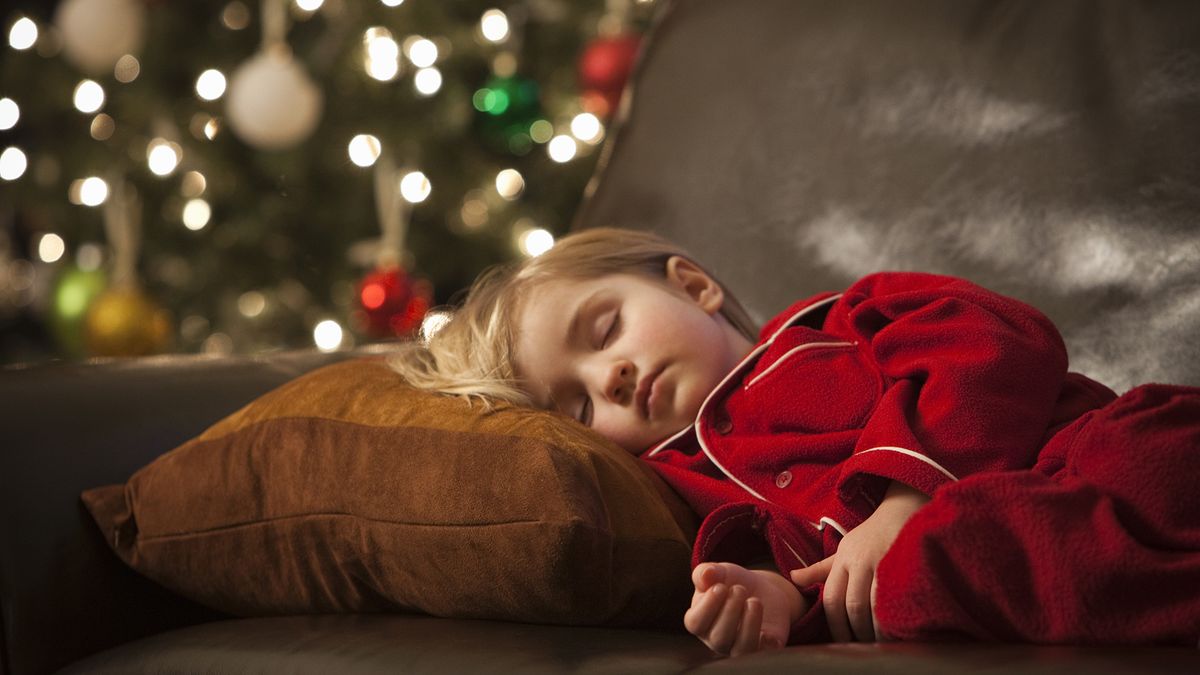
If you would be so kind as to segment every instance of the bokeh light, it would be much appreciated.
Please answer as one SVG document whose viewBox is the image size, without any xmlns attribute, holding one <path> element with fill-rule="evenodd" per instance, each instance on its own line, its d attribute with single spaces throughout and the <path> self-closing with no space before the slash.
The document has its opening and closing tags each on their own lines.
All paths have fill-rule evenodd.
<svg viewBox="0 0 1200 675">
<path fill-rule="evenodd" d="M 372 166 L 378 159 L 381 153 L 381 145 L 378 138 L 369 134 L 360 134 L 353 137 L 348 146 L 348 154 L 353 163 L 364 168 Z"/>
<path fill-rule="evenodd" d="M 509 36 L 510 31 L 508 17 L 504 12 L 498 9 L 488 9 L 482 16 L 480 24 L 480 29 L 483 36 L 492 43 L 499 43 L 505 41 Z"/>
<path fill-rule="evenodd" d="M 498 173 L 495 181 L 496 189 L 500 196 L 507 200 L 511 200 L 515 199 L 523 192 L 525 184 L 523 176 L 516 169 L 504 169 Z"/>
<path fill-rule="evenodd" d="M 560 135 L 553 138 L 547 146 L 548 153 L 552 160 L 560 163 L 564 163 L 569 161 L 575 157 L 577 152 L 577 145 L 574 139 L 569 136 L 564 135 Z"/>
<path fill-rule="evenodd" d="M 5 130 L 13 128 L 19 120 L 20 116 L 20 112 L 19 107 L 15 101 L 10 98 L 5 97 L 0 100 L 0 130 Z"/>
<path fill-rule="evenodd" d="M 37 42 L 38 34 L 38 29 L 36 24 L 30 19 L 26 17 L 22 17 L 15 22 L 11 28 L 9 34 L 9 43 L 12 48 L 18 50 L 25 50 L 30 48 Z"/>
<path fill-rule="evenodd" d="M 313 330 L 313 337 L 314 343 L 319 350 L 326 352 L 337 350 L 341 345 L 344 337 L 344 332 L 342 326 L 337 322 L 331 319 L 327 319 L 318 323 Z"/>
<path fill-rule="evenodd" d="M 431 184 L 427 177 L 421 171 L 415 171 L 407 174 L 401 179 L 400 186 L 401 196 L 410 203 L 419 203 L 427 199 L 431 192 Z"/>
<path fill-rule="evenodd" d="M 47 263 L 54 263 L 61 259 L 66 250 L 65 242 L 59 234 L 47 233 L 40 238 L 38 245 L 38 256 L 41 261 Z"/>
<path fill-rule="evenodd" d="M 209 101 L 213 101 L 219 99 L 226 91 L 227 82 L 223 73 L 215 69 L 207 69 L 197 79 L 195 87 L 198 96 L 203 99 Z"/>
<path fill-rule="evenodd" d="M 198 231 L 204 228 L 208 224 L 211 217 L 211 208 L 207 201 L 199 198 L 195 198 L 187 201 L 182 212 L 182 222 L 189 230 Z"/>
<path fill-rule="evenodd" d="M 417 92 L 424 96 L 430 96 L 436 93 L 440 90 L 443 80 L 441 73 L 436 67 L 421 68 L 416 74 L 414 78 L 414 86 Z"/>
<path fill-rule="evenodd" d="M 88 206 L 98 206 L 107 200 L 109 192 L 109 187 L 106 181 L 99 177 L 94 176 L 83 179 L 79 184 L 79 192 L 78 199 L 79 203 Z"/>
<path fill-rule="evenodd" d="M 533 228 L 521 232 L 518 236 L 518 244 L 522 253 L 530 257 L 535 257 L 540 255 L 551 249 L 554 245 L 555 241 L 553 235 L 548 231 L 542 228 Z"/>
<path fill-rule="evenodd" d="M 25 153 L 20 149 L 14 146 L 10 146 L 0 153 L 0 179 L 11 181 L 20 178 L 26 170 L 27 166 L 27 159 Z"/>
<path fill-rule="evenodd" d="M 181 147 L 162 138 L 156 138 L 147 145 L 147 163 L 152 173 L 159 176 L 166 176 L 171 174 L 177 167 L 182 158 Z"/>
<path fill-rule="evenodd" d="M 90 79 L 85 79 L 80 82 L 74 90 L 73 99 L 74 106 L 81 112 L 90 114 L 98 111 L 103 107 L 105 100 L 105 92 L 100 84 Z"/>
<path fill-rule="evenodd" d="M 411 62 L 419 68 L 425 68 L 433 65 L 437 61 L 438 55 L 438 48 L 434 42 L 425 38 L 418 37 L 410 41 L 406 41 L 406 54 Z"/>
</svg>

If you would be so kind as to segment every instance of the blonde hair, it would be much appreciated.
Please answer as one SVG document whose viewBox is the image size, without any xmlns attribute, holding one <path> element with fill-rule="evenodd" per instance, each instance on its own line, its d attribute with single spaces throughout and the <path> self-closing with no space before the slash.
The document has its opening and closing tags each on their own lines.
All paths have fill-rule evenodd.
<svg viewBox="0 0 1200 675">
<path fill-rule="evenodd" d="M 488 405 L 495 399 L 529 407 L 531 399 L 521 387 L 514 368 L 516 321 L 523 299 L 540 283 L 561 279 L 586 280 L 613 274 L 632 273 L 665 280 L 667 260 L 676 255 L 695 261 L 686 251 L 663 238 L 646 232 L 613 228 L 597 228 L 574 233 L 559 240 L 548 252 L 518 264 L 491 268 L 479 276 L 450 320 L 438 331 L 423 341 L 414 341 L 389 358 L 389 365 L 417 388 L 479 400 Z M 737 299 L 721 284 L 725 297 L 720 312 L 730 324 L 754 342 L 758 328 Z"/>
</svg>

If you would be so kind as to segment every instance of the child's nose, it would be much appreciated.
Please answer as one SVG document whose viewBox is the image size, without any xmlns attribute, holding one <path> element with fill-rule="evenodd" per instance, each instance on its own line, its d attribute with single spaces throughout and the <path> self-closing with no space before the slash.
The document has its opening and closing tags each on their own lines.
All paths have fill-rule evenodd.
<svg viewBox="0 0 1200 675">
<path fill-rule="evenodd" d="M 605 395 L 611 402 L 622 404 L 627 400 L 632 400 L 634 391 L 633 366 L 629 361 L 621 360 L 610 365 L 604 389 Z"/>
</svg>

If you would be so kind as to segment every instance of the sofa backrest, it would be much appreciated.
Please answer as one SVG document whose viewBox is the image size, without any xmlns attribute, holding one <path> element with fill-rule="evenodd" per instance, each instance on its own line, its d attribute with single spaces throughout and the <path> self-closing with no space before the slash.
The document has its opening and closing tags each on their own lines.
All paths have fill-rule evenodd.
<svg viewBox="0 0 1200 675">
<path fill-rule="evenodd" d="M 1121 390 L 1145 381 L 1200 384 L 1200 28 L 1200 3 L 1108 0 L 862 0 L 689 0 L 672 3 L 645 46 L 638 70 L 575 227 L 614 225 L 653 230 L 675 239 L 711 267 L 760 320 L 770 317 L 794 300 L 818 291 L 840 289 L 867 272 L 885 269 L 917 269 L 963 276 L 1037 305 L 1060 325 L 1075 368 Z"/>
<path fill-rule="evenodd" d="M 261 394 L 313 368 L 347 356 L 312 351 L 253 357 L 204 358 L 180 356 L 80 365 L 63 365 L 0 370 L 0 622 L 0 673 L 15 675 L 46 673 L 101 649 L 174 627 L 211 620 L 220 616 L 164 589 L 128 568 L 113 554 L 78 496 L 87 488 L 124 482 L 133 472 Z"/>
</svg>

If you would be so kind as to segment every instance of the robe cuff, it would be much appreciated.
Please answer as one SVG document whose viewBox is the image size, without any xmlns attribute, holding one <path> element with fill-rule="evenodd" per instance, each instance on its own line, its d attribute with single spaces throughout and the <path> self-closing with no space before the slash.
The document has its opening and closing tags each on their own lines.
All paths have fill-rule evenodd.
<svg viewBox="0 0 1200 675">
<path fill-rule="evenodd" d="M 731 562 L 745 567 L 769 557 L 783 573 L 815 563 L 824 557 L 822 551 L 816 548 L 812 538 L 803 536 L 804 528 L 811 526 L 785 512 L 762 503 L 745 502 L 725 505 L 710 513 L 700 527 L 693 550 L 692 563 L 693 567 L 703 562 Z"/>
<path fill-rule="evenodd" d="M 724 506 L 712 512 L 701 525 L 693 552 L 693 567 L 704 562 L 731 562 L 745 567 L 769 557 L 773 560 L 777 569 L 786 576 L 789 571 L 812 564 L 822 559 L 821 551 L 815 549 L 811 539 L 801 536 L 804 527 L 811 528 L 811 524 L 762 503 L 738 503 Z M 814 585 L 800 589 L 809 607 L 805 614 L 792 625 L 787 644 L 826 642 L 831 639 L 820 600 L 821 585 Z"/>
</svg>

